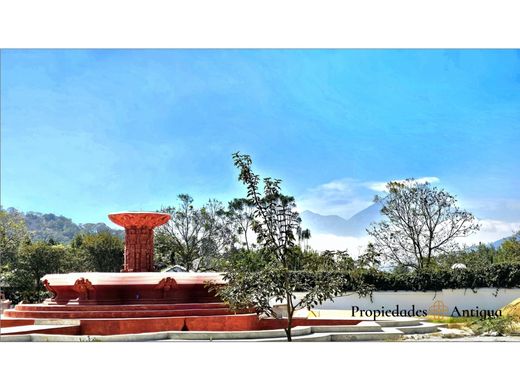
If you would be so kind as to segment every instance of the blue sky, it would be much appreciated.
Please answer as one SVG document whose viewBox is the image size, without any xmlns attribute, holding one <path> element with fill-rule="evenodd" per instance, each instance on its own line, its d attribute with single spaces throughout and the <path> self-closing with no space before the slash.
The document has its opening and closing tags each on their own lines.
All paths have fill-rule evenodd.
<svg viewBox="0 0 520 390">
<path fill-rule="evenodd" d="M 285 191 L 296 196 L 302 209 L 347 217 L 367 206 L 383 182 L 396 179 L 428 177 L 458 196 L 463 205 L 482 218 L 505 223 L 520 222 L 520 140 L 520 51 L 498 50 L 56 50 L 3 50 L 1 54 L 2 206 L 61 214 L 80 222 L 107 222 L 106 213 L 122 210 L 155 210 L 164 205 L 175 204 L 177 193 L 190 193 L 200 204 L 211 197 L 223 200 L 245 195 L 230 157 L 235 150 L 251 154 L 258 173 L 282 178 Z"/>
</svg>

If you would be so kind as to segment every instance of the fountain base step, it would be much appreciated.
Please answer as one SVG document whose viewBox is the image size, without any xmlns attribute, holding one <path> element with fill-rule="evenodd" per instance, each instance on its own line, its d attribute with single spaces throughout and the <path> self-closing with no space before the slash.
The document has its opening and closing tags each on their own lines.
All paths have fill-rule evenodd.
<svg viewBox="0 0 520 390">
<path fill-rule="evenodd" d="M 108 335 L 142 333 L 168 331 L 242 331 L 284 329 L 287 325 L 287 319 L 261 318 L 252 312 L 234 312 L 224 303 L 159 304 L 153 305 L 81 305 L 75 304 L 61 305 L 45 303 L 41 304 L 19 304 L 13 309 L 6 310 L 2 316 L 2 324 L 8 324 L 10 320 L 11 325 L 66 325 L 78 320 L 81 335 Z M 361 320 L 351 319 L 344 319 L 294 318 L 291 326 L 349 326 L 356 325 Z M 41 333 L 38 329 L 34 328 L 32 333 Z"/>
</svg>

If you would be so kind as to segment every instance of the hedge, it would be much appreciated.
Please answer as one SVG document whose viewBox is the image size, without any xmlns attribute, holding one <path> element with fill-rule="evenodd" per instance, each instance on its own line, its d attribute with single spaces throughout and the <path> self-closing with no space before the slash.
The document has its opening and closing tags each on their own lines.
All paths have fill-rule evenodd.
<svg viewBox="0 0 520 390">
<path fill-rule="evenodd" d="M 395 291 L 399 290 L 420 291 L 438 291 L 445 289 L 506 288 L 515 288 L 520 287 L 520 263 L 499 263 L 478 268 L 425 270 L 406 273 L 394 273 L 375 270 L 360 269 L 340 273 L 343 283 L 342 290 L 346 292 L 351 291 L 357 291 L 361 293 L 366 293 L 372 291 Z M 302 285 L 312 285 L 313 273 L 305 271 L 295 271 L 293 276 L 297 279 L 302 278 Z"/>
</svg>

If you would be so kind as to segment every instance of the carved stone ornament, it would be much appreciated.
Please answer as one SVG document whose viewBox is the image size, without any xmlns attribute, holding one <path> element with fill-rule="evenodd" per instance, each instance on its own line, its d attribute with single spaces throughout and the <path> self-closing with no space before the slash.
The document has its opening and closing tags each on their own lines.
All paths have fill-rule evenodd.
<svg viewBox="0 0 520 390">
<path fill-rule="evenodd" d="M 171 290 L 177 288 L 178 285 L 176 281 L 171 277 L 166 277 L 161 280 L 156 287 L 156 289 Z"/>
<path fill-rule="evenodd" d="M 87 279 L 83 278 L 80 278 L 75 281 L 73 288 L 73 290 L 79 293 L 86 292 L 88 291 L 86 290 L 93 290 L 93 287 L 91 282 Z"/>
<path fill-rule="evenodd" d="M 52 294 L 51 300 L 52 299 L 56 298 L 57 294 L 57 291 L 52 287 L 47 279 L 46 278 L 43 282 L 44 287 Z"/>
</svg>

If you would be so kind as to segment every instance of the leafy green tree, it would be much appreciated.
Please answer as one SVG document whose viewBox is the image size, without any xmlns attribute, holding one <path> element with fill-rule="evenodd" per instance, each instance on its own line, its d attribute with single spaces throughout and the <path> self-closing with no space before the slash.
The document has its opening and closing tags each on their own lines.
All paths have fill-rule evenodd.
<svg viewBox="0 0 520 390">
<path fill-rule="evenodd" d="M 199 209 L 194 206 L 192 197 L 186 194 L 182 194 L 178 196 L 180 202 L 178 206 L 162 208 L 161 212 L 165 212 L 171 215 L 170 221 L 156 229 L 155 247 L 159 263 L 179 264 L 184 267 L 187 271 L 192 270 L 198 271 L 212 267 L 212 263 L 232 247 L 235 241 L 226 211 L 221 203 L 215 200 L 211 200 Z"/>
<path fill-rule="evenodd" d="M 122 269 L 124 260 L 124 244 L 123 240 L 107 231 L 102 232 L 93 234 L 80 234 L 75 237 L 71 245 L 71 249 L 77 260 L 72 259 L 65 267 L 69 270 L 75 266 L 81 268 L 73 271 L 78 272 L 86 269 L 97 272 L 118 272 Z"/>
<path fill-rule="evenodd" d="M 357 261 L 357 266 L 361 268 L 368 268 L 377 269 L 381 265 L 380 254 L 372 243 L 369 243 L 366 249 L 359 257 Z"/>
<path fill-rule="evenodd" d="M 376 201 L 380 202 L 382 206 L 381 212 L 386 217 L 383 221 L 371 225 L 367 231 L 374 240 L 374 246 L 383 259 L 399 264 L 417 269 L 422 269 L 430 266 L 434 256 L 458 249 L 456 239 L 470 235 L 480 228 L 472 214 L 459 208 L 455 197 L 444 190 L 433 186 L 429 183 L 419 183 L 410 178 L 403 182 L 391 182 L 387 184 L 388 195 L 383 199 L 376 197 Z"/>
<path fill-rule="evenodd" d="M 318 304 L 339 294 L 341 281 L 334 262 L 330 264 L 308 264 L 310 278 L 300 279 L 298 269 L 301 265 L 301 251 L 297 244 L 297 233 L 300 227 L 300 220 L 293 197 L 282 195 L 280 187 L 280 179 L 263 178 L 263 194 L 259 189 L 260 177 L 251 170 L 252 161 L 250 156 L 234 153 L 233 158 L 235 166 L 240 170 L 239 179 L 247 188 L 247 198 L 254 206 L 254 217 L 252 227 L 260 247 L 259 254 L 262 258 L 253 266 L 246 262 L 230 263 L 226 270 L 225 277 L 228 283 L 217 291 L 218 295 L 226 301 L 234 308 L 255 308 L 257 312 L 276 317 L 275 303 L 283 303 L 287 324 L 285 330 L 288 342 L 292 340 L 292 324 L 295 311 L 302 308 L 311 308 Z M 318 256 L 313 258 L 318 262 L 324 258 Z M 300 297 L 295 296 L 296 291 L 302 291 Z"/>
<path fill-rule="evenodd" d="M 520 231 L 512 237 L 504 241 L 500 247 L 497 252 L 497 262 L 520 262 Z"/>
<path fill-rule="evenodd" d="M 23 216 L 14 209 L 7 211 L 0 208 L 0 257 L 3 265 L 12 264 L 16 263 L 17 255 L 20 246 L 29 240 L 29 236 Z"/>
<path fill-rule="evenodd" d="M 247 269 L 251 272 L 259 271 L 269 263 L 269 254 L 262 250 L 255 250 L 243 248 L 238 248 L 230 251 L 227 256 L 220 258 L 218 262 L 217 268 L 222 271 L 236 269 Z"/>
<path fill-rule="evenodd" d="M 497 250 L 492 246 L 481 243 L 474 248 L 463 248 L 460 250 L 444 254 L 438 255 L 435 259 L 440 267 L 450 268 L 455 264 L 462 264 L 471 269 L 477 269 L 494 264 L 497 260 Z"/>
<path fill-rule="evenodd" d="M 16 291 L 18 300 L 40 301 L 44 295 L 44 291 L 41 279 L 44 275 L 59 272 L 61 263 L 67 255 L 67 248 L 62 245 L 51 245 L 48 243 L 41 241 L 34 243 L 25 243 L 20 246 L 18 253 L 18 261 L 10 268 L 6 274 L 6 280 L 10 287 Z"/>
<path fill-rule="evenodd" d="M 82 246 L 85 234 L 77 234 L 71 241 L 69 245 L 66 246 L 67 250 L 67 256 L 65 256 L 60 265 L 60 273 L 83 272 L 91 272 L 95 271 L 94 265 L 90 260 L 90 258 Z"/>
</svg>

